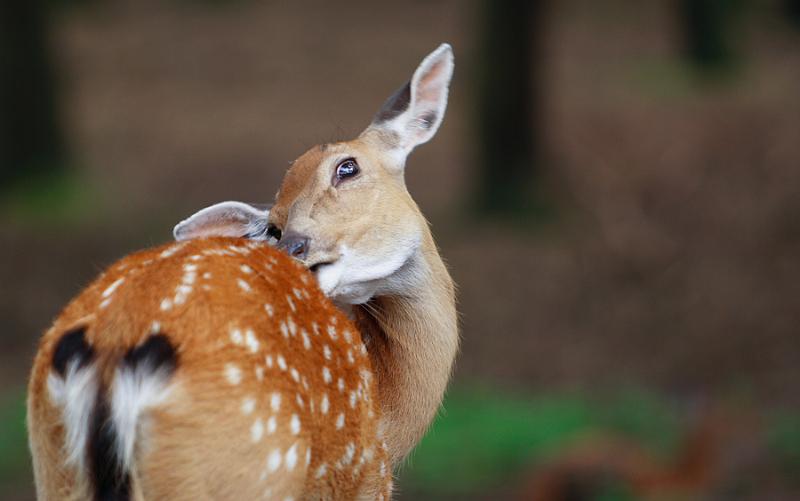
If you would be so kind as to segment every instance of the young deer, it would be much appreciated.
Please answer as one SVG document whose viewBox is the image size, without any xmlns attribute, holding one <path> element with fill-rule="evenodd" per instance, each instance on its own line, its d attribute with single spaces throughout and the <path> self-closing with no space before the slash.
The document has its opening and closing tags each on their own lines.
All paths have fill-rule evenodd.
<svg viewBox="0 0 800 501">
<path fill-rule="evenodd" d="M 356 140 L 314 147 L 293 163 L 269 212 L 234 201 L 203 209 L 174 228 L 177 243 L 133 254 L 114 264 L 67 306 L 41 340 L 30 380 L 28 410 L 30 440 L 39 499 L 83 499 L 384 499 L 390 497 L 393 470 L 423 436 L 441 402 L 458 346 L 454 288 L 424 218 L 405 188 L 403 172 L 407 154 L 434 135 L 444 115 L 454 59 L 449 45 L 442 45 L 423 60 L 412 79 L 387 101 L 368 128 Z"/>
</svg>

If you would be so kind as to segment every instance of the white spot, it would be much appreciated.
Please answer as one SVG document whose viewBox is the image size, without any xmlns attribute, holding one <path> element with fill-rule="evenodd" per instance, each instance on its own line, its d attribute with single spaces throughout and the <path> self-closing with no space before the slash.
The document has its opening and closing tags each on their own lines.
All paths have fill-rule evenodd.
<svg viewBox="0 0 800 501">
<path fill-rule="evenodd" d="M 351 349 L 348 349 L 347 354 L 347 358 L 349 363 L 351 364 L 355 363 L 355 359 Z"/>
<path fill-rule="evenodd" d="M 346 465 L 350 464 L 352 462 L 355 452 L 355 444 L 351 442 L 346 445 L 345 453 L 341 460 L 341 464 Z"/>
<path fill-rule="evenodd" d="M 296 400 L 298 404 L 301 408 L 304 408 L 304 401 L 302 397 L 298 392 L 296 395 Z M 313 399 L 312 402 L 313 404 Z"/>
<path fill-rule="evenodd" d="M 357 399 L 356 393 L 355 391 L 351 391 L 350 393 L 350 397 L 349 399 L 351 408 L 355 408 Z"/>
<path fill-rule="evenodd" d="M 331 373 L 328 367 L 324 366 L 322 372 L 323 378 L 326 384 L 329 384 L 332 380 Z"/>
<path fill-rule="evenodd" d="M 245 332 L 245 343 L 249 349 L 252 353 L 256 353 L 258 351 L 260 343 L 256 338 L 254 334 L 253 330 L 249 329 Z"/>
<path fill-rule="evenodd" d="M 246 274 L 250 274 L 253 272 L 252 268 L 245 264 L 242 264 L 240 268 L 242 272 Z"/>
<path fill-rule="evenodd" d="M 268 420 L 267 425 L 267 430 L 268 434 L 272 434 L 276 431 L 277 425 L 276 417 L 275 416 L 271 416 Z"/>
<path fill-rule="evenodd" d="M 252 289 L 249 283 L 244 280 L 238 277 L 237 282 L 238 287 L 247 293 L 251 292 Z"/>
<path fill-rule="evenodd" d="M 331 326 L 328 326 L 328 334 L 330 338 L 334 341 L 338 339 L 338 337 L 336 329 L 333 325 L 329 325 Z"/>
<path fill-rule="evenodd" d="M 166 298 L 161 301 L 160 306 L 160 310 L 165 311 L 171 309 L 173 305 L 173 304 L 171 300 L 172 299 Z"/>
<path fill-rule="evenodd" d="M 312 322 L 312 330 L 314 334 L 318 336 L 320 335 L 319 328 L 318 324 L 316 322 Z"/>
<path fill-rule="evenodd" d="M 179 243 L 181 244 L 177 244 L 173 245 L 160 253 L 159 256 L 161 258 L 166 258 L 171 256 L 175 254 L 183 247 L 185 243 Z"/>
<path fill-rule="evenodd" d="M 240 330 L 238 329 L 233 329 L 230 333 L 230 337 L 233 344 L 238 345 L 242 345 L 242 344 L 244 340 L 243 336 Z"/>
<path fill-rule="evenodd" d="M 347 343 L 351 343 L 352 339 L 352 335 L 351 331 L 347 330 L 344 330 L 343 335 Z"/>
<path fill-rule="evenodd" d="M 290 430 L 293 435 L 298 435 L 300 431 L 301 427 L 301 424 L 299 418 L 297 414 L 293 414 L 290 421 Z"/>
<path fill-rule="evenodd" d="M 103 300 L 99 305 L 100 308 L 103 309 L 107 307 L 111 302 L 112 298 L 109 297 L 109 298 Z"/>
<path fill-rule="evenodd" d="M 298 300 L 302 299 L 302 295 L 300 290 L 296 288 L 293 288 L 293 293 Z"/>
<path fill-rule="evenodd" d="M 327 414 L 329 407 L 330 404 L 329 399 L 327 393 L 325 393 L 322 398 L 320 405 L 321 411 L 323 414 Z"/>
<path fill-rule="evenodd" d="M 294 381 L 299 383 L 300 379 L 299 372 L 294 367 L 290 369 L 290 373 L 292 378 Z"/>
<path fill-rule="evenodd" d="M 176 292 L 173 300 L 174 304 L 184 304 L 188 296 L 192 291 L 192 286 L 181 284 L 176 287 Z"/>
<path fill-rule="evenodd" d="M 242 379 L 242 375 L 241 371 L 237 365 L 229 363 L 225 367 L 225 374 L 226 378 L 230 384 L 234 385 L 238 385 Z"/>
<path fill-rule="evenodd" d="M 161 330 L 161 324 L 157 321 L 153 321 L 151 325 L 150 332 L 152 334 L 156 334 L 160 332 Z"/>
<path fill-rule="evenodd" d="M 272 305 L 267 303 L 267 304 L 264 305 L 264 308 L 267 313 L 270 317 L 273 317 L 274 313 L 274 309 Z"/>
<path fill-rule="evenodd" d="M 285 322 L 281 322 L 279 326 L 279 328 L 283 336 L 283 337 L 288 339 L 289 335 L 287 326 Z"/>
<path fill-rule="evenodd" d="M 277 359 L 277 363 L 280 369 L 284 371 L 287 369 L 287 365 L 285 360 L 283 356 L 278 354 Z"/>
<path fill-rule="evenodd" d="M 362 356 L 366 356 L 367 355 L 367 351 L 366 346 L 362 343 L 360 347 L 361 352 Z"/>
<path fill-rule="evenodd" d="M 381 477 L 385 477 L 386 475 L 386 465 L 384 461 L 382 461 L 380 465 L 380 475 Z"/>
<path fill-rule="evenodd" d="M 310 463 L 311 459 L 311 448 L 309 446 L 306 450 L 305 461 L 306 468 Z"/>
<path fill-rule="evenodd" d="M 265 357 L 265 361 L 267 368 L 272 368 L 273 366 L 273 358 L 270 354 Z"/>
<path fill-rule="evenodd" d="M 207 280 L 212 278 L 212 273 L 210 272 L 206 272 L 201 276 L 204 277 L 202 278 Z"/>
<path fill-rule="evenodd" d="M 338 385 L 337 383 L 338 389 L 341 393 L 342 392 L 345 390 L 345 384 L 343 378 L 340 377 L 338 380 Z"/>
<path fill-rule="evenodd" d="M 271 409 L 276 412 L 279 411 L 281 402 L 281 394 L 276 392 L 275 392 L 271 394 L 270 406 L 271 404 Z"/>
<path fill-rule="evenodd" d="M 344 413 L 340 413 L 337 418 L 335 425 L 337 430 L 342 429 L 344 425 L 345 419 Z"/>
<path fill-rule="evenodd" d="M 292 336 L 296 336 L 297 331 L 297 327 L 292 318 L 293 317 L 288 317 L 287 320 L 289 331 Z"/>
<path fill-rule="evenodd" d="M 254 443 L 260 441 L 263 435 L 264 431 L 262 420 L 259 418 L 257 418 L 251 427 L 251 439 Z"/>
<path fill-rule="evenodd" d="M 326 473 L 327 471 L 327 465 L 323 462 L 317 469 L 315 474 L 315 478 L 318 479 L 322 478 Z"/>
<path fill-rule="evenodd" d="M 264 368 L 258 365 L 255 369 L 256 377 L 258 381 L 263 381 L 264 375 Z"/>
<path fill-rule="evenodd" d="M 291 471 L 295 466 L 297 462 L 298 457 L 297 456 L 297 445 L 293 444 L 289 449 L 286 454 L 285 463 L 286 461 L 286 466 L 287 470 Z"/>
<path fill-rule="evenodd" d="M 281 464 L 282 459 L 282 455 L 279 449 L 274 449 L 270 454 L 268 458 L 267 468 L 271 472 L 277 471 Z"/>
<path fill-rule="evenodd" d="M 243 400 L 241 408 L 242 413 L 246 415 L 250 414 L 254 411 L 256 403 L 255 399 L 251 397 L 248 397 Z"/>
<path fill-rule="evenodd" d="M 324 345 L 323 348 L 323 353 L 325 358 L 329 360 L 331 360 L 331 357 L 332 355 L 330 347 L 328 345 Z"/>
<path fill-rule="evenodd" d="M 123 276 L 122 278 L 120 278 L 115 281 L 110 285 L 102 292 L 102 296 L 103 298 L 107 298 L 112 295 L 117 288 L 126 280 Z"/>
<path fill-rule="evenodd" d="M 309 350 L 311 347 L 310 338 L 304 328 L 300 332 L 301 336 L 303 340 L 303 345 L 306 350 Z"/>
<path fill-rule="evenodd" d="M 190 256 L 188 259 L 192 261 L 198 261 L 204 257 L 198 254 L 197 254 Z"/>
<path fill-rule="evenodd" d="M 292 312 L 296 312 L 296 308 L 292 300 L 291 296 L 288 296 L 287 294 L 286 298 Z"/>
</svg>

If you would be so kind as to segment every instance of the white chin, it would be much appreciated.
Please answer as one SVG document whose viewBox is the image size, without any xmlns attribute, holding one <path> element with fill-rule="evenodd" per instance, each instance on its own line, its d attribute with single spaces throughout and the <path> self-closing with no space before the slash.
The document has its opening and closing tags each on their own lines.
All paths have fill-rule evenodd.
<svg viewBox="0 0 800 501">
<path fill-rule="evenodd" d="M 322 266 L 316 273 L 317 280 L 320 287 L 324 294 L 336 302 L 343 304 L 361 304 L 370 300 L 373 296 L 375 292 L 375 287 L 366 283 L 344 284 L 342 282 L 344 267 L 340 260 L 332 264 Z"/>
</svg>

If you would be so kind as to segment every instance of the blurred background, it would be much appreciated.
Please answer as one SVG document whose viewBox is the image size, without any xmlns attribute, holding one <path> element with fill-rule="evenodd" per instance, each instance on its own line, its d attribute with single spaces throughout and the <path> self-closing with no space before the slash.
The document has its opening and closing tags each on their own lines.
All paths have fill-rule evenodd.
<svg viewBox="0 0 800 501">
<path fill-rule="evenodd" d="M 622 0 L 339 2 L 227 0 L 9 0 L 0 7 L 0 465 L 0 499 L 34 499 L 24 425 L 25 383 L 37 340 L 61 307 L 104 267 L 130 251 L 169 240 L 173 224 L 199 208 L 223 199 L 270 202 L 290 161 L 314 144 L 357 136 L 386 97 L 409 78 L 420 59 L 444 40 L 455 46 L 456 70 L 447 117 L 437 137 L 412 155 L 407 170 L 408 187 L 428 217 L 459 288 L 463 341 L 453 385 L 438 420 L 399 476 L 399 499 L 631 500 L 636 499 L 800 499 L 800 0 Z"/>
</svg>

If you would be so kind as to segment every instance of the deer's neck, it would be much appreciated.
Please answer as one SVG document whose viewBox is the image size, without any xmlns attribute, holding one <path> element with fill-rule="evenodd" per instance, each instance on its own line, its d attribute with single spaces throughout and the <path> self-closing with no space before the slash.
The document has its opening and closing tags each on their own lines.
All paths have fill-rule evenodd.
<svg viewBox="0 0 800 501">
<path fill-rule="evenodd" d="M 458 346 L 457 318 L 453 284 L 430 236 L 426 235 L 423 245 L 406 264 L 399 279 L 402 283 L 403 294 L 378 296 L 365 305 L 357 307 L 354 312 L 355 319 L 367 340 L 369 352 L 376 372 L 382 416 L 381 426 L 391 456 L 395 465 L 406 456 L 422 437 L 438 410 L 451 373 Z"/>
</svg>

